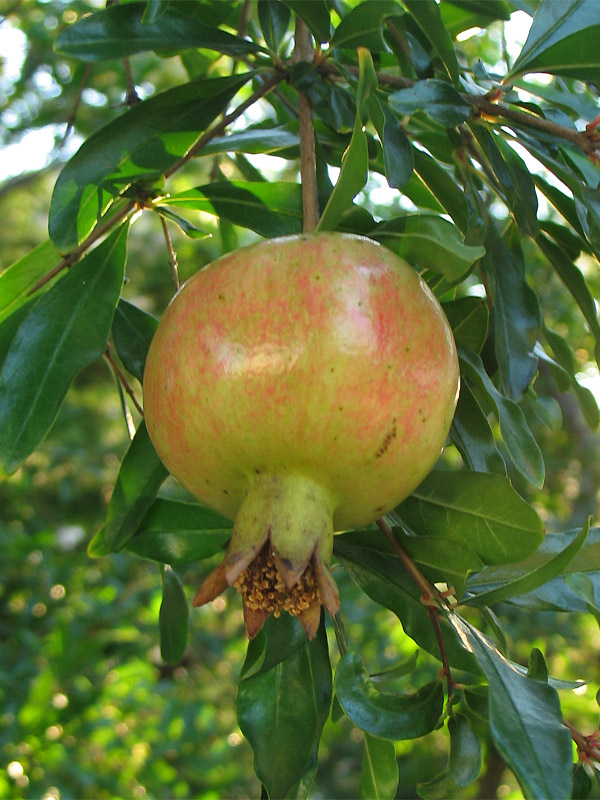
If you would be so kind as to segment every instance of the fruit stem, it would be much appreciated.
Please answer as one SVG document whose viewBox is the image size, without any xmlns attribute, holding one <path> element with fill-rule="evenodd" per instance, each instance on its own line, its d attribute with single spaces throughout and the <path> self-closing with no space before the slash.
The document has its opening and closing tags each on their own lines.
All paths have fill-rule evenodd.
<svg viewBox="0 0 600 800">
<path fill-rule="evenodd" d="M 302 190 L 303 214 L 303 232 L 311 232 L 316 230 L 319 220 L 319 210 L 316 177 L 316 160 L 311 100 L 305 91 L 299 90 L 298 96 L 300 159 L 300 170 Z M 295 30 L 295 45 L 294 60 L 312 62 L 314 55 L 310 33 L 306 25 L 301 18 L 297 15 Z"/>
</svg>

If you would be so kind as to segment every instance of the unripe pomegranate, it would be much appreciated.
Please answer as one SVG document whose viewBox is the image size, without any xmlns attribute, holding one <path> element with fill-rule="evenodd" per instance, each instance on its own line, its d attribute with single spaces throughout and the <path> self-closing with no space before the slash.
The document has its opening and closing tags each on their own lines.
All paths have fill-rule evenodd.
<svg viewBox="0 0 600 800">
<path fill-rule="evenodd" d="M 215 598 L 226 586 L 235 584 L 243 596 L 246 631 L 253 637 L 270 614 L 286 610 L 298 616 L 309 637 L 315 636 L 323 604 L 333 615 L 339 606 L 337 589 L 327 567 L 332 553 L 334 532 L 364 525 L 391 510 L 421 482 L 437 460 L 450 426 L 457 398 L 459 376 L 454 339 L 439 303 L 417 273 L 391 251 L 364 237 L 332 233 L 316 233 L 273 239 L 229 253 L 203 268 L 182 287 L 167 309 L 152 341 L 144 374 L 145 419 L 150 436 L 165 466 L 198 500 L 234 520 L 233 535 L 222 564 L 206 579 L 193 600 L 196 606 Z"/>
</svg>

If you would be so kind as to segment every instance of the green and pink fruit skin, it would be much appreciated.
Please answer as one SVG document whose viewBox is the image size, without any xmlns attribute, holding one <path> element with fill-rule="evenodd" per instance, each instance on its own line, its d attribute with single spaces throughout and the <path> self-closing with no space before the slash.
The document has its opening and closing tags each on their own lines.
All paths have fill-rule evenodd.
<svg viewBox="0 0 600 800">
<path fill-rule="evenodd" d="M 454 338 L 440 305 L 418 274 L 393 252 L 362 236 L 318 232 L 270 240 L 229 253 L 200 270 L 181 288 L 168 307 L 151 343 L 144 374 L 144 404 L 148 432 L 165 466 L 198 500 L 233 519 L 257 481 L 307 479 L 322 497 L 337 531 L 363 526 L 391 510 L 416 488 L 437 461 L 450 427 L 458 395 L 459 373 Z"/>
</svg>

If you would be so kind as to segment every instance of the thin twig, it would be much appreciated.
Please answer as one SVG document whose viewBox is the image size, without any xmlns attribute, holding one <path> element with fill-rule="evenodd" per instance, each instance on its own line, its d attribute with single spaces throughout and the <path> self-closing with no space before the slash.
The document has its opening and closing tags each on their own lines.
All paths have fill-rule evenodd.
<svg viewBox="0 0 600 800">
<path fill-rule="evenodd" d="M 126 55 L 123 59 L 123 64 L 126 82 L 126 94 L 125 101 L 127 106 L 131 107 L 141 101 L 136 91 L 135 84 L 132 74 L 130 60 Z"/>
<path fill-rule="evenodd" d="M 82 80 L 75 101 L 74 105 L 67 121 L 65 132 L 61 143 L 64 144 L 69 136 L 73 128 L 79 107 L 81 103 L 83 92 L 86 87 L 90 77 L 92 69 L 92 61 L 86 65 L 86 66 Z"/>
<path fill-rule="evenodd" d="M 298 94 L 300 160 L 300 168 L 303 210 L 303 232 L 311 232 L 316 230 L 320 218 L 316 174 L 315 140 L 312 113 L 312 104 L 308 94 L 301 89 Z M 312 61 L 314 53 L 310 33 L 306 25 L 301 18 L 297 15 L 295 31 L 295 56 L 298 61 Z"/>
<path fill-rule="evenodd" d="M 164 174 L 165 178 L 168 178 L 202 150 L 206 144 L 214 138 L 223 134 L 228 125 L 242 115 L 245 111 L 249 107 L 275 87 L 278 83 L 287 78 L 287 73 L 279 71 L 272 74 L 268 77 L 263 82 L 246 101 L 220 120 L 217 124 L 203 134 L 186 154 L 170 168 Z"/>
<path fill-rule="evenodd" d="M 107 344 L 104 356 L 114 371 L 125 392 L 129 395 L 137 411 L 143 416 L 144 412 L 142 407 L 137 400 L 134 392 L 127 379 L 114 360 L 111 354 L 110 344 Z"/>
<path fill-rule="evenodd" d="M 66 256 L 53 268 L 47 273 L 27 292 L 27 296 L 32 295 L 64 269 L 70 267 L 75 264 L 87 249 L 113 227 L 128 216 L 135 206 L 135 201 L 128 201 L 119 211 L 97 226 L 87 238 L 74 250 Z"/>
<path fill-rule="evenodd" d="M 562 723 L 570 732 L 573 740 L 577 746 L 579 755 L 588 761 L 595 761 L 600 762 L 600 743 L 598 733 L 587 736 L 583 734 L 567 721 L 563 719 Z"/>
<path fill-rule="evenodd" d="M 390 526 L 384 518 L 378 518 L 376 523 L 393 548 L 411 577 L 422 593 L 422 599 L 433 626 L 440 653 L 440 659 L 442 663 L 442 673 L 445 677 L 447 688 L 447 703 L 451 702 L 454 683 L 451 673 L 447 652 L 438 615 L 440 608 L 446 605 L 442 595 L 425 576 L 399 541 Z"/>
<path fill-rule="evenodd" d="M 237 31 L 237 35 L 241 38 L 245 38 L 247 32 L 251 9 L 251 0 L 244 0 L 244 3 L 240 15 Z"/>
<path fill-rule="evenodd" d="M 170 268 L 176 291 L 178 291 L 180 287 L 178 272 L 178 263 L 176 254 L 172 242 L 166 221 L 162 215 L 159 215 L 162 226 L 167 248 Z"/>
</svg>

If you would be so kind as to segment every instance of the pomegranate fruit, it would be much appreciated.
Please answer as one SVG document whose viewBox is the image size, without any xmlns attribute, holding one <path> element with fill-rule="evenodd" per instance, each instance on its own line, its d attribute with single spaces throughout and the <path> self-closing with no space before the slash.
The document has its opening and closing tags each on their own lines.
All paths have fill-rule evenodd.
<svg viewBox="0 0 600 800">
<path fill-rule="evenodd" d="M 213 599 L 230 584 L 242 593 L 247 634 L 254 636 L 270 614 L 286 610 L 298 617 L 310 638 L 316 634 L 322 605 L 334 615 L 339 607 L 338 591 L 328 569 L 334 532 L 364 525 L 394 508 L 421 482 L 438 458 L 452 420 L 458 392 L 459 374 L 454 339 L 439 303 L 417 273 L 391 251 L 364 237 L 333 233 L 314 233 L 273 239 L 229 253 L 201 269 L 176 294 L 160 322 L 149 351 L 144 374 L 145 417 L 149 434 L 165 466 L 198 500 L 234 520 L 233 534 L 222 564 L 207 577 L 193 600 L 196 606 Z"/>
</svg>

